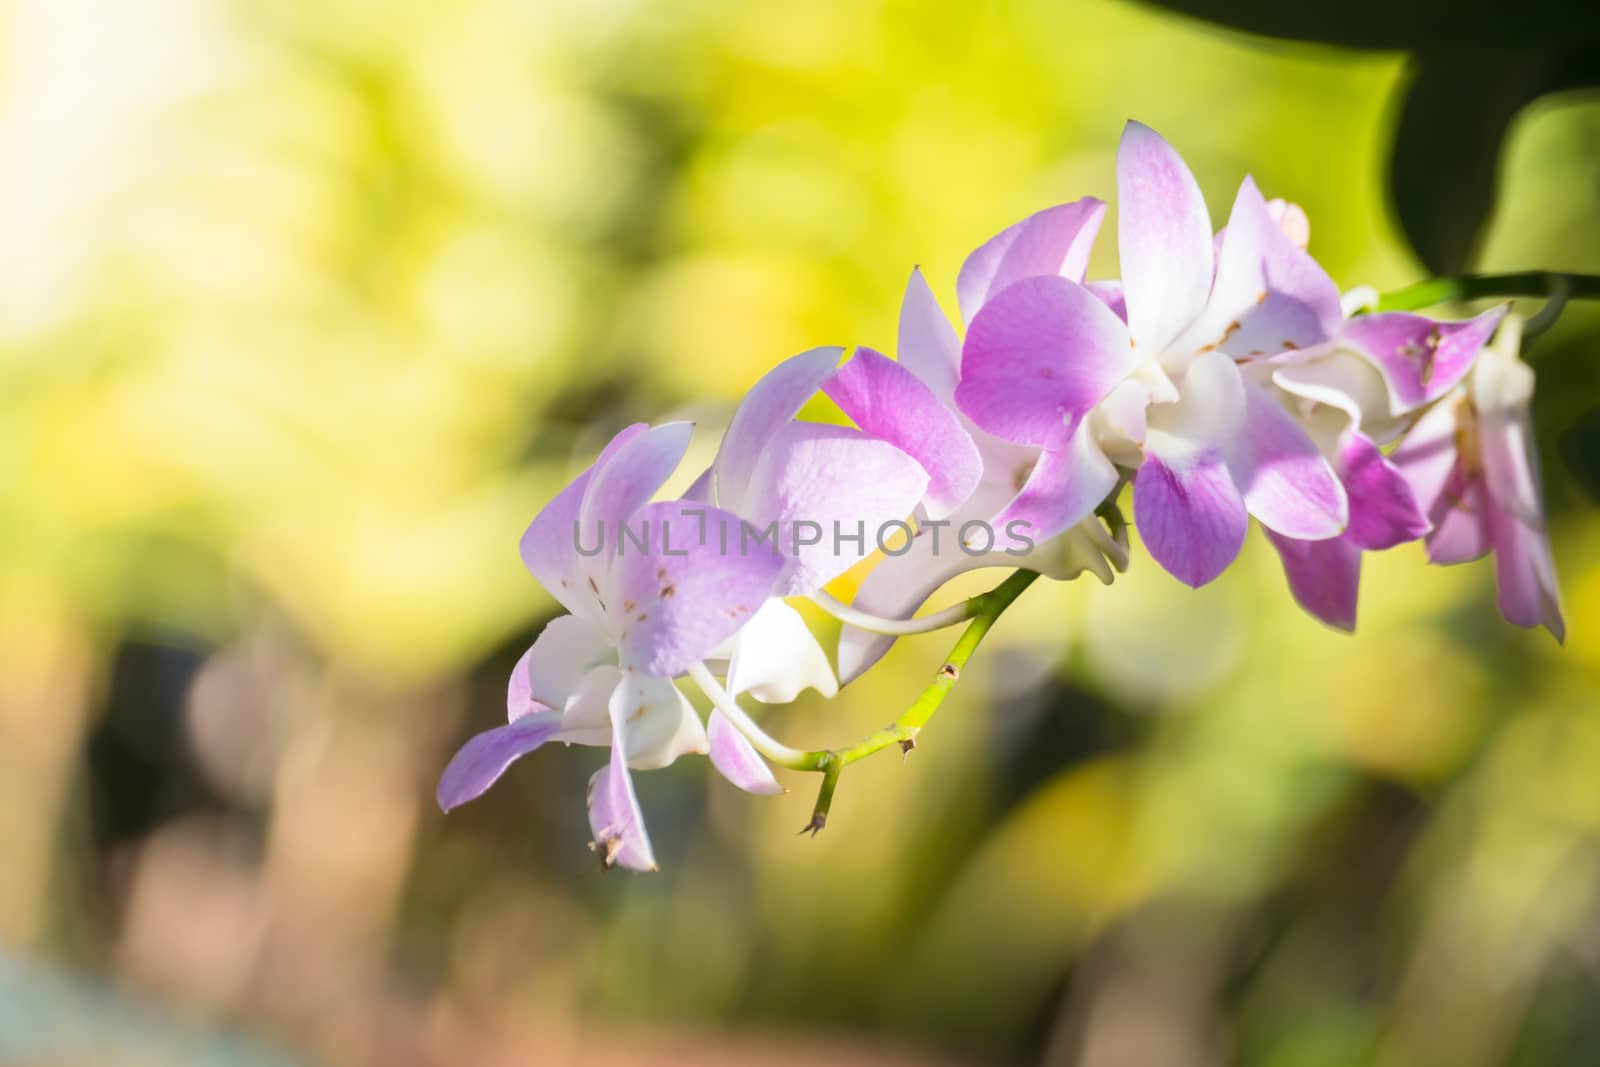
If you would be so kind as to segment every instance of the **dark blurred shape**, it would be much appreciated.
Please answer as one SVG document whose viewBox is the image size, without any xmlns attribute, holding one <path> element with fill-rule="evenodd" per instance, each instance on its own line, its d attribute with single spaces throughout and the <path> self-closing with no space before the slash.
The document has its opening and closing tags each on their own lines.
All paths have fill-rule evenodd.
<svg viewBox="0 0 1600 1067">
<path fill-rule="evenodd" d="M 1160 6 L 1237 30 L 1270 37 L 1353 48 L 1413 52 L 1412 75 L 1398 109 L 1389 173 L 1391 201 L 1404 233 L 1423 265 L 1433 274 L 1461 273 L 1469 268 L 1481 232 L 1495 205 L 1500 156 L 1511 121 L 1527 106 L 1549 94 L 1600 86 L 1600 5 L 1544 0 L 1513 4 L 1432 0 L 1398 5 L 1375 0 L 1340 3 L 1285 4 L 1266 0 L 1155 0 Z"/>
<path fill-rule="evenodd" d="M 1594 85 L 1600 54 L 1590 41 L 1577 46 L 1534 50 L 1476 48 L 1423 52 L 1413 60 L 1413 76 L 1400 110 L 1390 162 L 1390 185 L 1395 209 L 1408 240 L 1428 271 L 1437 274 L 1459 273 L 1469 269 L 1481 232 L 1495 205 L 1500 155 L 1512 122 L 1523 109 L 1547 94 Z"/>
<path fill-rule="evenodd" d="M 1600 407 L 1587 412 L 1560 437 L 1558 447 L 1566 468 L 1574 482 L 1592 504 L 1600 504 Z"/>
<path fill-rule="evenodd" d="M 1355 48 L 1394 51 L 1458 47 L 1568 46 L 1576 39 L 1600 35 L 1600 6 L 1573 3 L 1568 0 L 1531 0 L 1525 3 L 1504 3 L 1493 0 L 1420 0 L 1398 4 L 1380 0 L 1349 0 L 1337 3 L 1284 3 L 1279 0 L 1154 0 L 1155 5 L 1233 29 L 1270 37 Z"/>
</svg>

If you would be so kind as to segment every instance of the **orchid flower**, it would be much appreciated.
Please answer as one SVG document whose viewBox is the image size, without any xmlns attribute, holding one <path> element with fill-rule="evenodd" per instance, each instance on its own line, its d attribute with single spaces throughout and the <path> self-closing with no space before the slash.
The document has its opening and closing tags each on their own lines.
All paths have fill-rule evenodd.
<svg viewBox="0 0 1600 1067">
<path fill-rule="evenodd" d="M 1315 349 L 1285 353 L 1271 360 L 1273 389 L 1294 398 L 1290 404 L 1341 478 L 1350 501 L 1350 524 L 1340 537 L 1316 541 L 1300 540 L 1269 531 L 1267 535 L 1279 553 L 1291 591 L 1298 603 L 1316 618 L 1339 629 L 1354 630 L 1362 552 L 1385 549 L 1424 536 L 1431 524 L 1398 466 L 1381 451 L 1421 409 L 1438 402 L 1467 376 L 1481 349 L 1506 313 L 1497 307 L 1463 322 L 1438 321 L 1405 312 L 1383 312 L 1351 318 L 1336 340 Z"/>
<path fill-rule="evenodd" d="M 956 407 L 956 393 L 961 373 L 961 342 L 919 269 L 911 272 L 899 315 L 898 364 L 939 405 L 941 419 L 953 414 L 974 445 L 980 474 L 963 499 L 940 509 L 929 508 L 913 539 L 880 562 L 863 581 L 851 606 L 869 617 L 909 618 L 939 588 L 962 573 L 986 567 L 1022 565 L 1063 581 L 1090 571 L 1107 584 L 1127 563 L 1127 545 L 1095 519 L 1074 513 L 1074 505 L 1051 491 L 1058 473 L 1051 464 L 1063 458 L 1034 445 L 1016 444 L 985 432 Z M 1034 213 L 987 241 L 967 258 L 957 278 L 958 299 L 965 319 L 970 321 L 995 293 L 1024 278 L 1052 274 L 1082 283 L 1090 250 L 1104 214 L 1104 202 L 1089 197 Z M 839 670 L 842 683 L 856 678 L 886 654 L 897 635 L 847 624 L 839 637 Z M 978 523 L 987 541 L 982 547 L 967 543 L 961 531 Z M 1116 484 L 1112 481 L 1086 489 L 1104 499 Z M 1106 287 L 1107 299 L 1117 299 L 1116 287 Z"/>
<path fill-rule="evenodd" d="M 1509 622 L 1526 627 L 1544 626 L 1560 642 L 1565 632 L 1553 562 L 1543 514 L 1542 486 L 1529 414 L 1535 374 L 1519 357 L 1522 324 L 1520 317 L 1507 316 L 1492 344 L 1482 349 L 1466 380 L 1441 397 L 1406 435 L 1392 457 L 1433 525 L 1425 540 L 1431 562 L 1445 564 L 1463 562 L 1494 552 L 1500 612 Z"/>
<path fill-rule="evenodd" d="M 1197 183 L 1177 153 L 1151 129 L 1130 122 L 1118 152 L 1123 319 L 1096 293 L 1060 275 L 1023 278 L 991 297 L 974 317 L 965 341 L 957 402 L 978 426 L 1009 441 L 1043 449 L 1035 487 L 1069 525 L 1091 513 L 1117 481 L 1116 465 L 1135 470 L 1133 500 L 1136 522 L 1152 555 L 1175 576 L 1195 587 L 1213 579 L 1238 555 L 1251 514 L 1272 532 L 1308 541 L 1337 537 L 1348 525 L 1348 502 L 1342 483 L 1307 433 L 1265 387 L 1264 374 L 1249 362 L 1331 340 L 1341 325 L 1339 294 L 1314 261 L 1281 228 L 1251 179 L 1242 184 L 1225 232 L 1215 239 Z"/>
<path fill-rule="evenodd" d="M 837 610 L 821 588 L 878 549 L 880 533 L 916 514 L 941 519 L 970 496 L 983 473 L 983 459 L 961 420 L 912 371 L 869 348 L 859 348 L 841 368 L 838 348 L 822 348 L 800 354 L 779 365 L 754 386 L 736 412 L 715 461 L 691 493 L 733 511 L 758 528 L 774 525 L 787 565 L 772 599 L 734 640 L 729 690 L 736 697 L 742 684 L 737 667 L 749 646 L 762 641 L 761 661 L 781 658 L 779 640 L 766 642 L 767 629 L 783 629 L 792 664 L 826 662 L 796 612 L 777 598 L 787 595 L 811 595 L 830 610 Z M 799 410 L 821 391 L 857 424 L 855 428 L 799 421 Z M 830 670 L 820 685 L 821 670 L 793 680 L 796 686 L 809 683 L 829 696 L 836 687 Z M 792 699 L 793 691 L 748 688 L 757 699 Z"/>
<path fill-rule="evenodd" d="M 665 767 L 685 752 L 710 753 L 715 764 L 740 786 L 767 793 L 776 789 L 764 765 L 750 766 L 747 742 L 713 714 L 710 735 L 673 680 L 744 626 L 772 590 L 786 563 L 770 547 L 728 554 L 720 547 L 740 535 L 739 519 L 726 511 L 688 501 L 649 502 L 679 463 L 690 441 L 691 423 L 673 423 L 650 429 L 639 423 L 618 433 L 595 462 L 538 514 L 521 541 L 522 558 L 529 570 L 570 613 L 550 622 L 514 668 L 508 690 L 508 724 L 477 735 L 458 752 L 442 776 L 436 798 L 446 811 L 479 796 L 517 759 L 549 741 L 611 746 L 610 760 L 589 782 L 588 804 L 594 841 L 606 864 L 653 870 L 655 863 L 629 770 Z"/>
</svg>

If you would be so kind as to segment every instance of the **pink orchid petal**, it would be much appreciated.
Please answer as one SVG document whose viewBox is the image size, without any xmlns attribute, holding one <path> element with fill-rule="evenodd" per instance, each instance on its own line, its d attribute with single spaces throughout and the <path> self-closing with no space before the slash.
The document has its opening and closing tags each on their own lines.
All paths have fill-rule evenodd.
<svg viewBox="0 0 1600 1067">
<path fill-rule="evenodd" d="M 1532 392 L 1531 374 L 1522 363 L 1508 363 L 1505 369 L 1518 379 L 1506 384 L 1515 391 L 1515 404 L 1482 412 L 1478 422 L 1478 437 L 1488 509 L 1486 528 L 1495 552 L 1500 609 L 1508 621 L 1525 627 L 1543 625 L 1560 641 L 1564 641 L 1564 628 L 1557 580 L 1543 514 L 1541 478 L 1525 400 Z"/>
<path fill-rule="evenodd" d="M 1390 461 L 1406 480 L 1419 507 L 1427 515 L 1433 515 L 1459 461 L 1457 446 L 1458 422 L 1458 408 L 1454 397 L 1430 408 L 1405 435 L 1390 456 Z"/>
<path fill-rule="evenodd" d="M 508 725 L 485 731 L 468 740 L 452 759 L 442 774 L 436 793 L 436 800 L 442 810 L 449 811 L 478 797 L 490 788 L 517 759 L 536 749 L 555 736 L 561 726 L 561 714 L 544 709 L 523 714 Z"/>
<path fill-rule="evenodd" d="M 677 468 L 689 446 L 694 427 L 691 422 L 675 422 L 653 427 L 631 439 L 595 467 L 579 513 L 581 542 L 586 548 L 603 540 L 610 550 L 584 559 L 583 568 L 598 581 L 616 545 L 619 528 L 653 497 Z"/>
<path fill-rule="evenodd" d="M 1092 247 L 1105 213 L 1105 202 L 1091 197 L 1041 210 L 1004 230 L 974 251 L 961 267 L 957 284 L 958 299 L 964 320 L 969 324 L 986 302 L 1008 286 L 1026 277 L 1054 274 L 1079 283 L 1083 279 Z"/>
<path fill-rule="evenodd" d="M 1489 536 L 1494 546 L 1499 607 L 1504 619 L 1516 625 L 1532 628 L 1543 625 L 1560 642 L 1564 642 L 1565 629 L 1553 560 L 1547 533 L 1542 529 L 1531 526 L 1514 516 L 1496 508 L 1491 510 L 1488 522 Z"/>
<path fill-rule="evenodd" d="M 742 790 L 759 795 L 778 795 L 784 792 L 782 785 L 777 781 L 770 768 L 742 734 L 738 732 L 720 711 L 713 710 L 709 718 L 708 734 L 710 745 L 710 759 L 714 767 L 729 781 Z"/>
<path fill-rule="evenodd" d="M 605 447 L 595 462 L 566 487 L 536 516 L 520 540 L 520 551 L 525 567 L 567 611 L 597 619 L 600 613 L 593 591 L 588 587 L 581 557 L 574 550 L 574 532 L 578 524 L 584 498 L 595 471 L 604 468 L 618 451 L 648 429 L 646 423 L 636 423 L 620 431 Z"/>
<path fill-rule="evenodd" d="M 1017 282 L 990 300 L 972 322 L 963 351 L 963 378 L 955 393 L 960 408 L 982 429 L 1017 443 L 1059 448 L 1081 421 L 1135 365 L 1126 328 L 1107 307 L 1078 284 L 1059 277 L 1034 277 Z"/>
<path fill-rule="evenodd" d="M 671 677 L 710 654 L 720 643 L 735 633 L 767 598 L 785 563 L 770 547 L 749 541 L 738 517 L 727 511 L 683 501 L 652 503 L 636 511 L 629 528 L 647 537 L 648 549 L 639 552 L 635 543 L 624 538 L 612 563 L 607 588 L 611 601 L 606 605 L 609 628 L 616 639 L 622 663 L 652 676 Z"/>
<path fill-rule="evenodd" d="M 1187 344 L 1219 348 L 1238 358 L 1271 355 L 1288 350 L 1309 348 L 1332 339 L 1343 322 L 1338 287 L 1309 254 L 1291 240 L 1278 225 L 1252 179 L 1247 177 L 1241 185 L 1221 243 L 1215 282 L 1203 313 L 1185 334 Z"/>
<path fill-rule="evenodd" d="M 579 616 L 567 615 L 551 620 L 514 667 L 508 686 L 508 716 L 512 721 L 534 708 L 561 708 L 577 688 L 580 681 L 593 667 L 615 660 L 615 650 L 608 635 L 602 627 Z"/>
<path fill-rule="evenodd" d="M 1381 550 L 1423 537 L 1430 530 L 1430 523 L 1418 505 L 1408 481 L 1371 440 L 1354 430 L 1347 430 L 1340 438 L 1338 449 L 1339 474 L 1349 496 L 1350 522 L 1344 538 L 1358 549 Z"/>
<path fill-rule="evenodd" d="M 859 348 L 851 359 L 823 385 L 823 390 L 864 433 L 896 446 L 919 463 L 930 478 L 923 504 L 932 518 L 943 518 L 968 498 L 982 474 L 982 459 L 974 442 L 952 410 L 942 404 L 917 376 L 871 348 Z"/>
<path fill-rule="evenodd" d="M 1100 450 L 1088 425 L 1081 426 L 1066 447 L 1059 451 L 1044 451 L 1017 495 L 992 522 L 997 531 L 1011 530 L 1013 523 L 1022 523 L 1027 535 L 1036 541 L 1044 541 L 1075 525 L 1092 514 L 1117 485 L 1118 476 L 1115 468 Z"/>
<path fill-rule="evenodd" d="M 773 595 L 798 595 L 814 591 L 874 552 L 879 531 L 888 523 L 906 520 L 926 491 L 929 478 L 919 463 L 898 448 L 845 427 L 791 421 L 779 429 L 752 480 L 746 515 L 758 529 L 775 520 L 784 566 Z"/>
<path fill-rule="evenodd" d="M 1136 122 L 1127 123 L 1117 155 L 1117 183 L 1119 203 L 1119 252 L 1132 340 L 1146 353 L 1160 352 L 1202 312 L 1212 285 L 1214 264 L 1212 227 L 1203 197 L 1191 172 L 1176 151 L 1153 130 Z"/>
<path fill-rule="evenodd" d="M 897 351 L 900 364 L 921 379 L 944 405 L 953 406 L 954 394 L 960 375 L 961 343 L 952 325 L 945 316 L 920 269 L 914 269 L 906 288 L 899 317 Z"/>
<path fill-rule="evenodd" d="M 1390 390 L 1392 414 L 1403 414 L 1435 400 L 1460 383 L 1508 310 L 1503 306 L 1489 310 L 1467 321 L 1443 321 L 1405 312 L 1382 312 L 1355 317 L 1344 326 L 1342 342 L 1373 361 L 1382 370 Z"/>
<path fill-rule="evenodd" d="M 747 392 L 734 414 L 713 464 L 716 502 L 742 514 L 751 478 L 772 436 L 795 416 L 836 369 L 843 349 L 829 346 L 810 350 L 785 360 L 764 376 Z"/>
<path fill-rule="evenodd" d="M 589 782 L 587 801 L 589 820 L 595 848 L 600 854 L 605 867 L 619 866 L 639 871 L 655 871 L 657 867 L 625 755 L 626 742 L 623 720 L 613 714 L 613 737 L 609 762 L 594 775 Z"/>
<path fill-rule="evenodd" d="M 1468 475 L 1459 464 L 1452 471 L 1443 491 L 1428 514 L 1433 527 L 1426 540 L 1430 562 L 1443 565 L 1465 562 L 1480 558 L 1492 548 L 1488 519 L 1492 505 L 1480 475 Z"/>
<path fill-rule="evenodd" d="M 1227 466 L 1243 496 L 1248 511 L 1268 528 L 1289 537 L 1313 541 L 1341 535 L 1349 521 L 1349 503 L 1344 487 L 1314 442 L 1266 388 L 1244 378 L 1246 416 L 1243 431 L 1226 445 Z"/>
<path fill-rule="evenodd" d="M 1122 322 L 1127 323 L 1127 312 L 1124 291 L 1120 279 L 1091 281 L 1084 283 L 1084 287 L 1111 310 Z"/>
<path fill-rule="evenodd" d="M 1147 444 L 1147 457 L 1135 477 L 1133 497 L 1137 529 L 1148 550 L 1162 567 L 1189 586 L 1198 588 L 1219 576 L 1240 553 L 1248 526 L 1248 515 L 1243 501 L 1219 449 L 1183 449 L 1179 440 L 1154 432 Z"/>
<path fill-rule="evenodd" d="M 1342 537 L 1310 542 L 1289 538 L 1268 530 L 1268 537 L 1279 553 L 1292 594 L 1298 604 L 1314 617 L 1331 626 L 1348 632 L 1355 630 L 1361 559 L 1361 550 Z"/>
</svg>

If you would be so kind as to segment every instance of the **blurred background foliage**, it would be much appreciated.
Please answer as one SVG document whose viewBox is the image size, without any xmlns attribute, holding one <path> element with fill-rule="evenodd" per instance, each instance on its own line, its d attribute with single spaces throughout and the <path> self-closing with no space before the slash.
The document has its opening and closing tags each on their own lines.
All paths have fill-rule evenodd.
<svg viewBox="0 0 1600 1067">
<path fill-rule="evenodd" d="M 604 879 L 583 844 L 584 751 L 544 751 L 448 821 L 432 807 L 432 784 L 454 744 L 501 717 L 505 674 L 556 606 L 521 569 L 514 543 L 530 517 L 625 421 L 688 414 L 701 419 L 700 459 L 740 393 L 777 359 L 822 342 L 891 347 L 901 287 L 919 262 L 952 311 L 954 271 L 975 244 L 1037 207 L 1113 188 L 1112 153 L 1126 117 L 1155 125 L 1189 158 L 1219 218 L 1243 172 L 1309 210 L 1315 251 L 1341 283 L 1396 287 L 1424 275 L 1387 206 L 1392 143 L 1412 78 L 1408 38 L 1281 44 L 1118 0 L 1012 3 L 408 0 L 11 0 L 0 43 L 0 989 L 0 1062 L 57 1064 L 950 1063 L 1449 1065 L 1597 1063 L 1600 980 L 1600 519 L 1578 476 L 1599 452 L 1600 314 L 1576 307 L 1537 345 L 1538 417 L 1571 635 L 1567 649 L 1499 622 L 1487 565 L 1431 570 L 1411 548 L 1370 558 L 1357 637 L 1327 633 L 1295 609 L 1262 543 L 1213 588 L 1183 590 L 1142 557 L 1114 587 L 1041 583 L 1012 611 L 910 761 L 872 759 L 847 775 L 825 834 L 801 840 L 812 781 L 773 801 L 737 795 L 693 759 L 639 782 L 665 872 Z M 1600 270 L 1600 104 L 1564 94 L 1523 109 L 1507 128 L 1492 214 L 1469 220 L 1478 268 Z M 894 716 L 939 661 L 945 638 L 911 640 L 837 700 L 774 710 L 774 730 L 806 746 L 849 740 Z M 1424 27 L 1481 26 L 1488 12 L 1449 10 Z M 1442 156 L 1432 174 L 1442 202 L 1464 176 Z M 1091 274 L 1116 273 L 1108 235 Z"/>
</svg>

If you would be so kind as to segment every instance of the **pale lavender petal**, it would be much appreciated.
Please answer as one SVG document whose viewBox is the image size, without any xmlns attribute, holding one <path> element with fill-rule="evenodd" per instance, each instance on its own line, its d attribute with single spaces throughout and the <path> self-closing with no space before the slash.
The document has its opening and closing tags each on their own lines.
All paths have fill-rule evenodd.
<svg viewBox="0 0 1600 1067">
<path fill-rule="evenodd" d="M 1223 350 L 1238 358 L 1270 355 L 1293 349 L 1304 349 L 1328 341 L 1340 330 L 1342 319 L 1339 289 L 1313 258 L 1286 235 L 1273 218 L 1253 180 L 1247 177 L 1239 190 L 1221 246 L 1215 282 L 1203 313 L 1185 335 L 1186 344 Z"/>
<path fill-rule="evenodd" d="M 1288 538 L 1268 530 L 1268 536 L 1280 555 L 1291 592 L 1298 604 L 1314 617 L 1331 626 L 1348 632 L 1355 630 L 1361 559 L 1361 550 L 1342 537 L 1310 542 Z"/>
<path fill-rule="evenodd" d="M 843 352 L 841 348 L 829 346 L 813 349 L 785 360 L 764 376 L 747 392 L 734 414 L 713 464 L 716 501 L 720 505 L 742 513 L 750 480 L 771 437 L 797 414 L 835 370 Z"/>
<path fill-rule="evenodd" d="M 1081 426 L 1066 447 L 1059 451 L 1044 451 L 1016 497 L 991 523 L 999 531 L 1010 530 L 1015 522 L 1035 541 L 1042 541 L 1058 534 L 1091 515 L 1117 485 L 1118 476 L 1115 468 L 1100 450 L 1088 425 Z"/>
<path fill-rule="evenodd" d="M 923 504 L 931 518 L 943 518 L 968 498 L 982 474 L 982 459 L 973 440 L 952 410 L 942 404 L 917 376 L 876 351 L 863 347 L 823 385 L 823 390 L 864 433 L 894 445 L 915 459 L 930 477 Z"/>
<path fill-rule="evenodd" d="M 1390 461 L 1407 481 L 1418 505 L 1426 515 L 1433 515 L 1444 492 L 1459 464 L 1457 441 L 1459 409 L 1454 397 L 1433 406 L 1420 418 L 1390 455 Z"/>
<path fill-rule="evenodd" d="M 960 376 L 961 343 L 953 327 L 944 314 L 920 270 L 914 269 L 907 285 L 899 317 L 897 352 L 900 364 L 921 379 L 945 405 L 953 405 L 954 392 Z"/>
<path fill-rule="evenodd" d="M 1510 407 L 1485 411 L 1478 420 L 1478 436 L 1488 510 L 1486 527 L 1495 551 L 1500 609 L 1507 620 L 1521 626 L 1545 625 L 1559 642 L 1564 640 L 1564 626 L 1555 571 L 1544 520 L 1538 457 L 1524 400 L 1532 391 L 1531 372 L 1522 363 L 1508 363 L 1507 369 L 1523 380 L 1510 386 L 1517 391 L 1518 402 Z"/>
<path fill-rule="evenodd" d="M 574 533 L 588 487 L 595 471 L 607 465 L 615 453 L 648 429 L 646 423 L 636 423 L 622 430 L 607 444 L 596 461 L 565 488 L 537 515 L 520 540 L 520 550 L 525 566 L 553 597 L 571 612 L 597 619 L 600 613 L 594 593 L 588 586 L 581 558 L 575 550 Z"/>
<path fill-rule="evenodd" d="M 757 795 L 779 795 L 785 791 L 768 766 L 743 735 L 738 732 L 720 711 L 713 710 L 710 716 L 708 730 L 711 763 L 724 777 L 738 788 Z"/>
<path fill-rule="evenodd" d="M 765 601 L 785 563 L 769 546 L 750 541 L 737 516 L 724 510 L 681 501 L 648 504 L 634 515 L 633 528 L 646 536 L 649 547 L 641 553 L 631 541 L 623 542 L 610 572 L 608 618 L 624 666 L 662 677 L 674 676 L 705 657 L 740 628 Z"/>
<path fill-rule="evenodd" d="M 688 448 L 694 428 L 691 422 L 674 422 L 651 428 L 616 449 L 603 464 L 597 463 L 579 513 L 579 529 L 575 531 L 585 549 L 604 541 L 607 550 L 583 559 L 584 571 L 598 582 L 616 549 L 620 527 L 654 496 L 676 469 Z"/>
<path fill-rule="evenodd" d="M 1059 277 L 1034 277 L 1015 283 L 989 301 L 972 322 L 963 351 L 962 380 L 955 393 L 960 408 L 981 428 L 1013 442 L 1060 448 L 1081 421 L 1136 364 L 1126 328 L 1114 314 L 1080 285 Z"/>
<path fill-rule="evenodd" d="M 773 595 L 797 595 L 812 592 L 876 551 L 877 537 L 886 524 L 907 519 L 927 490 L 928 476 L 921 466 L 902 450 L 846 427 L 792 421 L 779 429 L 753 478 L 746 515 L 758 529 L 775 520 L 784 569 Z"/>
<path fill-rule="evenodd" d="M 1382 312 L 1354 317 L 1343 327 L 1342 343 L 1370 359 L 1382 370 L 1389 386 L 1393 414 L 1403 414 L 1443 396 L 1463 379 L 1508 309 L 1502 305 L 1466 321 L 1440 321 L 1405 312 Z"/>
<path fill-rule="evenodd" d="M 969 324 L 986 302 L 1009 285 L 1024 278 L 1042 275 L 1058 275 L 1079 283 L 1083 279 L 1092 247 L 1105 213 L 1105 202 L 1091 197 L 1041 210 L 1004 230 L 973 252 L 961 267 L 957 284 L 958 299 L 964 320 Z"/>
<path fill-rule="evenodd" d="M 607 633 L 598 625 L 578 616 L 568 615 L 551 620 L 514 667 L 508 686 L 508 716 L 513 720 L 530 710 L 541 707 L 558 708 L 563 707 L 584 675 L 600 664 L 615 661 L 616 653 Z"/>
<path fill-rule="evenodd" d="M 1212 227 L 1203 197 L 1191 172 L 1176 151 L 1154 131 L 1138 122 L 1129 122 L 1124 130 L 1117 157 L 1120 263 L 1132 338 L 1142 351 L 1153 354 L 1162 350 L 1201 313 L 1212 285 L 1214 264 Z"/>
<path fill-rule="evenodd" d="M 606 868 L 616 866 L 643 871 L 656 871 L 657 867 L 624 753 L 625 739 L 622 724 L 614 724 L 614 735 L 609 763 L 595 774 L 589 782 L 587 801 L 593 844 Z"/>
<path fill-rule="evenodd" d="M 1083 285 L 1088 291 L 1109 308 L 1125 323 L 1127 322 L 1127 312 L 1123 286 L 1119 279 L 1088 281 Z"/>
<path fill-rule="evenodd" d="M 507 725 L 475 735 L 456 753 L 443 773 L 436 792 L 436 800 L 442 810 L 448 811 L 478 797 L 490 788 L 514 761 L 537 748 L 555 736 L 561 725 L 561 715 L 546 709 L 525 713 Z"/>
<path fill-rule="evenodd" d="M 1455 564 L 1480 558 L 1492 548 L 1488 520 L 1491 503 L 1480 475 L 1468 475 L 1459 464 L 1451 472 L 1442 491 L 1428 514 L 1433 527 L 1426 541 L 1430 561 L 1439 564 Z"/>
<path fill-rule="evenodd" d="M 713 467 L 707 467 L 683 494 L 680 499 L 701 504 L 709 504 L 714 503 L 713 474 Z"/>
<path fill-rule="evenodd" d="M 1196 588 L 1218 577 L 1240 553 L 1249 523 L 1244 503 L 1219 450 L 1209 449 L 1166 457 L 1151 449 L 1135 477 L 1133 497 L 1137 530 L 1153 558 L 1178 579 Z M 1152 444 L 1158 447 L 1169 439 L 1153 436 Z"/>
<path fill-rule="evenodd" d="M 1558 642 L 1564 642 L 1565 630 L 1557 581 L 1547 533 L 1541 528 L 1536 528 L 1497 508 L 1492 508 L 1488 520 L 1489 534 L 1494 546 L 1499 607 L 1504 618 L 1513 624 L 1526 627 L 1545 626 Z"/>
<path fill-rule="evenodd" d="M 1268 389 L 1245 378 L 1246 416 L 1243 431 L 1225 445 L 1227 466 L 1243 496 L 1248 511 L 1271 530 L 1295 538 L 1315 541 L 1340 535 L 1349 523 L 1349 504 L 1343 485 L 1319 449 L 1291 414 L 1273 398 Z"/>
<path fill-rule="evenodd" d="M 1349 497 L 1349 525 L 1344 538 L 1354 547 L 1370 550 L 1382 550 L 1423 537 L 1430 530 L 1430 523 L 1418 505 L 1408 481 L 1371 440 L 1354 430 L 1347 430 L 1340 438 L 1338 449 L 1339 474 Z"/>
</svg>

